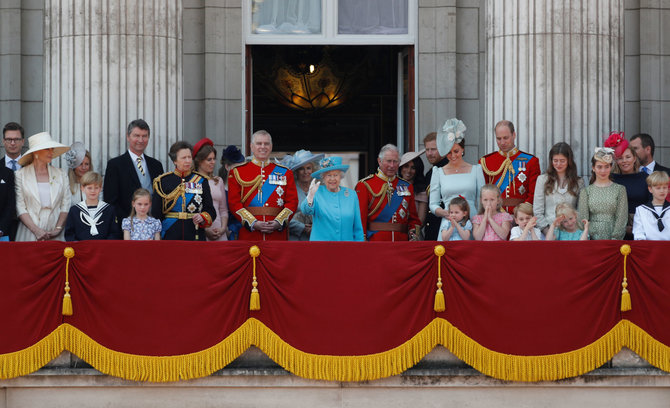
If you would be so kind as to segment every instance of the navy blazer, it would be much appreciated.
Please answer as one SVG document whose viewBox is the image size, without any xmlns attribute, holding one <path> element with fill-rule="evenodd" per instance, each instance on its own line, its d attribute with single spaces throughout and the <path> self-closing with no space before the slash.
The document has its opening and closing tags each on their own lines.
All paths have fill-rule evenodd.
<svg viewBox="0 0 670 408">
<path fill-rule="evenodd" d="M 128 151 L 120 156 L 110 159 L 107 164 L 103 187 L 103 193 L 104 201 L 114 206 L 118 219 L 119 223 L 130 214 L 133 193 L 139 188 L 141 188 L 141 184 L 136 172 L 134 163 Z M 164 173 L 162 164 L 157 160 L 148 156 L 145 153 L 144 157 L 147 163 L 150 177 L 152 180 Z"/>
</svg>

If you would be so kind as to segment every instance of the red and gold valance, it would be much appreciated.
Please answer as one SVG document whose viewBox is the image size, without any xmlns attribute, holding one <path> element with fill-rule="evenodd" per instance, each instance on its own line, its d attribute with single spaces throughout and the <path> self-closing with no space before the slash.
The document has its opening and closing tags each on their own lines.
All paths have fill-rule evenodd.
<svg viewBox="0 0 670 408">
<path fill-rule="evenodd" d="M 439 343 L 482 373 L 501 379 L 520 381 L 554 380 L 579 375 L 599 367 L 626 345 L 661 370 L 670 371 L 670 274 L 662 257 L 669 244 L 661 242 L 631 242 L 629 255 L 623 242 L 445 242 L 443 257 L 433 243 L 386 243 L 228 242 L 215 243 L 114 241 L 69 243 L 10 243 L 0 245 L 3 266 L 0 275 L 0 328 L 0 379 L 22 376 L 38 369 L 67 349 L 102 372 L 127 379 L 163 382 L 206 376 L 228 364 L 254 344 L 284 368 L 305 378 L 347 381 L 369 380 L 397 374 L 409 369 Z M 74 256 L 67 262 L 65 247 L 74 249 Z"/>
</svg>

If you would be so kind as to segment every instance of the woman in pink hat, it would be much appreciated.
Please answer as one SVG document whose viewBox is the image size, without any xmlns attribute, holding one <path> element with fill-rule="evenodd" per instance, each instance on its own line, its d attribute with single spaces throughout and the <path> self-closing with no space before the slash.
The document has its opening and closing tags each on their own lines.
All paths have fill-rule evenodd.
<svg viewBox="0 0 670 408">
<path fill-rule="evenodd" d="M 52 140 L 50 133 L 44 132 L 32 136 L 28 139 L 29 143 L 29 150 L 19 159 L 19 163 L 22 167 L 16 174 L 16 194 L 17 214 L 21 222 L 18 228 L 16 241 L 30 241 L 63 240 L 63 231 L 70 205 L 71 196 L 68 190 L 69 183 L 67 173 L 51 165 L 52 159 L 61 155 L 68 151 L 69 147 Z"/>
</svg>

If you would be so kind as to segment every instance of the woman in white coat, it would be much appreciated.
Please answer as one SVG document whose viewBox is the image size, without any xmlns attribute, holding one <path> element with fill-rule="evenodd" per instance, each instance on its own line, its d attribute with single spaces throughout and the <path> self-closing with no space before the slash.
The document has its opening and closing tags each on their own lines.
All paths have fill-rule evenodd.
<svg viewBox="0 0 670 408">
<path fill-rule="evenodd" d="M 32 136 L 28 139 L 29 143 L 29 150 L 19 159 L 19 163 L 22 167 L 15 175 L 17 214 L 21 222 L 18 228 L 16 241 L 30 241 L 63 240 L 63 231 L 70 205 L 69 183 L 67 173 L 50 165 L 52 159 L 59 156 L 68 151 L 69 147 L 53 141 L 49 133 L 44 132 Z"/>
</svg>

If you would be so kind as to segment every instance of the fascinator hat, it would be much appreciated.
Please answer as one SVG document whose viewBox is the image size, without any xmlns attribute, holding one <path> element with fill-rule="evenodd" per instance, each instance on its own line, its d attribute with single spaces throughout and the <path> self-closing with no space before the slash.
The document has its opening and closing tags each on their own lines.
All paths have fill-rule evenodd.
<svg viewBox="0 0 670 408">
<path fill-rule="evenodd" d="M 75 142 L 70 146 L 70 150 L 64 154 L 64 158 L 67 164 L 68 168 L 73 169 L 77 168 L 83 161 L 85 157 L 86 153 L 86 148 L 82 142 Z"/>
<path fill-rule="evenodd" d="M 234 163 L 241 163 L 245 161 L 244 155 L 243 155 L 238 147 L 234 145 L 229 145 L 223 152 L 221 158 L 221 163 L 225 165 L 225 162 Z"/>
<path fill-rule="evenodd" d="M 326 154 L 313 154 L 308 150 L 303 149 L 298 151 L 293 155 L 287 155 L 281 160 L 280 164 L 287 167 L 293 171 L 311 162 L 316 162 L 322 159 Z"/>
<path fill-rule="evenodd" d="M 54 152 L 51 158 L 55 158 L 63 154 L 68 151 L 70 147 L 54 141 L 48 132 L 43 132 L 34 135 L 28 138 L 29 145 L 29 149 L 17 162 L 22 166 L 26 166 L 33 162 L 33 153 L 42 150 L 54 148 Z"/>
<path fill-rule="evenodd" d="M 611 164 L 613 160 L 614 156 L 614 149 L 607 147 L 595 147 L 593 159 L 604 163 Z"/>
<path fill-rule="evenodd" d="M 447 119 L 441 129 L 438 130 L 437 135 L 436 142 L 439 154 L 443 156 L 447 155 L 451 150 L 455 143 L 460 143 L 464 138 L 464 133 L 467 128 L 463 122 L 457 118 Z"/>
<path fill-rule="evenodd" d="M 322 175 L 330 171 L 336 170 L 340 170 L 344 172 L 348 171 L 349 165 L 342 164 L 342 158 L 338 156 L 334 156 L 321 159 L 319 163 L 320 169 L 312 174 L 312 178 L 319 179 L 323 176 Z"/>
<path fill-rule="evenodd" d="M 201 149 L 206 145 L 214 147 L 214 144 L 212 140 L 208 138 L 203 138 L 196 143 L 193 148 L 192 156 L 195 157 L 200 150 Z"/>
<path fill-rule="evenodd" d="M 629 146 L 629 142 L 625 139 L 624 132 L 620 132 L 612 131 L 604 142 L 604 147 L 614 149 L 614 157 L 620 157 L 627 148 Z"/>
</svg>

